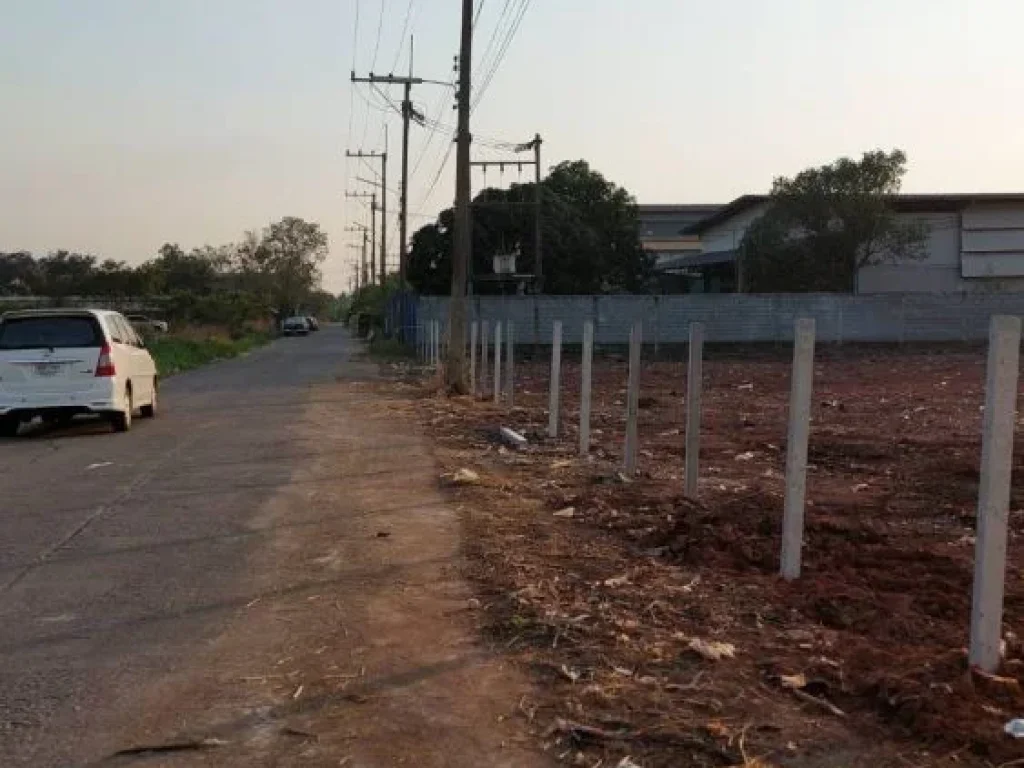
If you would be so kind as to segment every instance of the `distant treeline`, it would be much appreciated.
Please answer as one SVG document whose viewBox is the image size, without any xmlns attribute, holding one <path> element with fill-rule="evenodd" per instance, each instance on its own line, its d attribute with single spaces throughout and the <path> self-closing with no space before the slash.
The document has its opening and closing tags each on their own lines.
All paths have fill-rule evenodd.
<svg viewBox="0 0 1024 768">
<path fill-rule="evenodd" d="M 320 265 L 326 256 L 327 238 L 318 225 L 295 218 L 286 218 L 269 226 L 260 233 L 247 232 L 241 242 L 217 247 L 207 246 L 186 252 L 176 244 L 164 244 L 154 257 L 137 266 L 62 249 L 39 258 L 28 252 L 0 252 L 0 297 L 45 296 L 59 304 L 74 296 L 87 296 L 110 301 L 139 301 L 152 297 L 168 315 L 187 320 L 238 325 L 276 313 L 288 313 L 301 309 L 322 313 L 335 297 L 320 290 Z"/>
</svg>

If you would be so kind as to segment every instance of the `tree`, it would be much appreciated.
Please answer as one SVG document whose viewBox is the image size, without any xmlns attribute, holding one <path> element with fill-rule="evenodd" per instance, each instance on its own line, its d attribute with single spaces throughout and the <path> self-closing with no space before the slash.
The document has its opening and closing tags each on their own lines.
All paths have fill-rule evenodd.
<svg viewBox="0 0 1024 768">
<path fill-rule="evenodd" d="M 102 296 L 110 298 L 119 298 L 132 296 L 135 287 L 134 270 L 125 263 L 107 259 L 102 262 L 99 266 L 94 268 L 88 282 L 88 291 L 91 295 Z"/>
<path fill-rule="evenodd" d="M 30 253 L 23 251 L 7 253 L 0 253 L 0 295 L 22 296 L 31 294 L 38 288 L 39 280 L 37 265 Z"/>
<path fill-rule="evenodd" d="M 90 281 L 97 259 L 90 255 L 72 253 L 65 250 L 60 250 L 37 261 L 37 266 L 40 277 L 40 290 L 42 294 L 52 297 L 60 303 L 67 297 L 77 294 L 87 293 L 90 287 Z"/>
<path fill-rule="evenodd" d="M 636 203 L 627 191 L 604 178 L 583 160 L 556 165 L 541 183 L 545 292 L 559 294 L 578 294 L 640 291 L 646 287 L 653 270 L 653 259 L 639 245 Z M 492 256 L 501 253 L 518 252 L 517 272 L 534 273 L 536 264 L 533 239 L 534 184 L 514 184 L 508 189 L 485 188 L 473 200 L 473 275 L 492 275 Z M 422 294 L 448 294 L 451 280 L 454 214 L 451 208 L 443 210 L 435 223 L 424 226 L 411 237 L 408 280 Z M 497 289 L 479 281 L 474 288 L 479 293 Z"/>
<path fill-rule="evenodd" d="M 770 206 L 764 215 L 747 229 L 739 250 L 743 290 L 761 292 L 853 291 L 858 271 L 866 266 L 924 257 L 925 229 L 917 223 L 900 220 L 892 209 L 891 198 L 899 192 L 906 169 L 906 155 L 899 149 L 888 153 L 879 150 L 865 153 L 859 161 L 842 158 L 831 164 L 805 170 L 792 179 L 781 177 L 775 180 L 770 196 Z"/>
<path fill-rule="evenodd" d="M 268 303 L 284 315 L 295 312 L 321 284 L 320 266 L 326 258 L 328 242 L 327 237 L 318 224 L 294 217 L 287 217 L 266 227 L 260 236 L 250 232 L 237 250 L 237 262 L 252 289 L 265 297 Z"/>
</svg>

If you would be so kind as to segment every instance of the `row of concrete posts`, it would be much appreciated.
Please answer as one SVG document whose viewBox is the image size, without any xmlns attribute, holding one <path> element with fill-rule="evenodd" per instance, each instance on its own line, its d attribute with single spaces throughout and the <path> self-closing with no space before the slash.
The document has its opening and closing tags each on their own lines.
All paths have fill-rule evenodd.
<svg viewBox="0 0 1024 768">
<path fill-rule="evenodd" d="M 1013 443 L 1015 429 L 1022 319 L 1014 316 L 993 316 L 990 327 L 972 603 L 969 662 L 989 672 L 998 668 L 1000 661 Z M 815 320 L 803 317 L 795 322 L 788 428 L 780 574 L 789 581 L 800 577 L 806 503 L 806 485 L 815 349 Z M 471 323 L 470 336 L 470 371 L 472 391 L 486 397 L 492 391 L 494 403 L 514 404 L 515 337 L 512 323 Z M 703 349 L 705 329 L 702 323 L 691 323 L 689 330 L 685 425 L 684 494 L 694 499 L 698 494 Z M 636 474 L 639 436 L 638 426 L 643 324 L 635 322 L 630 335 L 623 470 L 628 477 Z M 594 341 L 594 325 L 589 321 L 583 326 L 578 451 L 581 456 L 589 455 Z M 547 435 L 553 440 L 559 436 L 563 323 L 555 320 L 552 333 Z M 432 321 L 420 336 L 420 358 L 435 368 L 440 365 L 443 343 L 440 323 Z M 493 357 L 489 345 L 493 333 Z"/>
</svg>

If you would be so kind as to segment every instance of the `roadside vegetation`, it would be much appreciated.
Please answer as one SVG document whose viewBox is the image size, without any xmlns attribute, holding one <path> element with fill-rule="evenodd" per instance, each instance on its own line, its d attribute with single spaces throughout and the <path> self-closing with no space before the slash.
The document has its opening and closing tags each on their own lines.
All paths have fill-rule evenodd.
<svg viewBox="0 0 1024 768">
<path fill-rule="evenodd" d="M 239 356 L 270 341 L 274 336 L 268 331 L 251 330 L 233 335 L 221 329 L 211 328 L 191 328 L 178 333 L 151 337 L 147 340 L 147 348 L 155 359 L 160 377 L 166 377 L 202 366 L 215 361 Z"/>
</svg>

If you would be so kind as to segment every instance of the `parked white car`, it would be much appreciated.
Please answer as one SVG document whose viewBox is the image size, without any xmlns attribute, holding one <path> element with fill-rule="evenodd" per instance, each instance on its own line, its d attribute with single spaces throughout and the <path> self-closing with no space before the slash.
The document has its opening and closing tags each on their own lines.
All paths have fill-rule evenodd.
<svg viewBox="0 0 1024 768">
<path fill-rule="evenodd" d="M 154 360 L 126 318 L 113 311 L 80 309 L 10 311 L 0 317 L 0 436 L 15 436 L 21 424 L 37 416 L 54 423 L 70 421 L 76 415 L 93 414 L 108 418 L 116 432 L 129 431 L 136 409 L 144 417 L 155 417 L 157 409 L 157 370 Z"/>
</svg>

